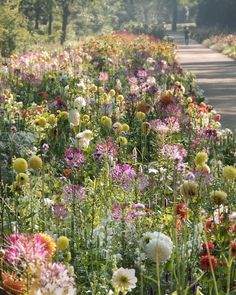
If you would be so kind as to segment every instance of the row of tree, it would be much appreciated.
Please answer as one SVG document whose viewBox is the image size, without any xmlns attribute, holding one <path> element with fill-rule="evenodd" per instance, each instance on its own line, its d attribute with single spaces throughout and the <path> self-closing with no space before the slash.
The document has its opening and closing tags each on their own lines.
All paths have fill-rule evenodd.
<svg viewBox="0 0 236 295">
<path fill-rule="evenodd" d="M 176 25 L 178 21 L 178 15 L 180 21 L 188 20 L 184 12 L 195 11 L 191 8 L 199 8 L 197 18 L 198 24 L 209 25 L 218 25 L 236 27 L 235 15 L 236 9 L 236 0 L 0 0 L 0 49 L 2 55 L 7 56 L 18 47 L 22 50 L 28 43 L 57 42 L 64 43 L 66 39 L 72 40 L 76 40 L 82 36 L 86 36 L 103 32 L 109 32 L 113 30 L 128 30 L 141 33 L 148 33 L 161 37 L 163 33 L 162 28 L 162 22 L 172 23 L 172 29 L 176 31 Z"/>
</svg>

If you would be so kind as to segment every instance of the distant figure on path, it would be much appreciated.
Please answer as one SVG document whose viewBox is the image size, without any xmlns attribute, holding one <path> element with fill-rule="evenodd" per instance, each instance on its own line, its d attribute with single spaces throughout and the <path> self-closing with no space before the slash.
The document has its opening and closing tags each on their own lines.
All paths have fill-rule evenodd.
<svg viewBox="0 0 236 295">
<path fill-rule="evenodd" d="M 184 32 L 185 44 L 188 45 L 189 45 L 190 32 L 188 27 L 184 27 Z"/>
</svg>

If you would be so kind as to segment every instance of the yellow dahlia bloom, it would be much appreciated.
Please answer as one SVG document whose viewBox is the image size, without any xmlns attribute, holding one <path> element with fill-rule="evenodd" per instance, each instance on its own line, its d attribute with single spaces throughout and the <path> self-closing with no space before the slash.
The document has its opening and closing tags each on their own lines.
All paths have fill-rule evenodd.
<svg viewBox="0 0 236 295">
<path fill-rule="evenodd" d="M 205 164 L 208 160 L 208 156 L 206 152 L 200 152 L 195 156 L 195 160 L 194 160 L 196 165 L 201 165 Z"/>
<path fill-rule="evenodd" d="M 223 175 L 226 179 L 231 180 L 235 180 L 236 178 L 236 168 L 232 166 L 227 166 L 223 168 Z"/>
<path fill-rule="evenodd" d="M 13 169 L 18 173 L 22 173 L 26 171 L 28 167 L 27 161 L 25 159 L 21 158 L 17 158 L 13 163 Z"/>
<path fill-rule="evenodd" d="M 24 185 L 29 182 L 29 178 L 27 174 L 23 173 L 19 173 L 16 177 L 16 181 L 18 185 Z"/>
</svg>

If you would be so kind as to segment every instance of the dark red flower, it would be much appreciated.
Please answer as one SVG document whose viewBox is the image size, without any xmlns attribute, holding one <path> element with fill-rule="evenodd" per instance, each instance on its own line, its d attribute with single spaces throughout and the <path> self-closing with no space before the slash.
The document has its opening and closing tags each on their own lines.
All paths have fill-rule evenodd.
<svg viewBox="0 0 236 295">
<path fill-rule="evenodd" d="M 213 220 L 209 219 L 205 222 L 205 229 L 207 233 L 211 233 L 212 230 L 214 225 L 213 222 Z"/>
<path fill-rule="evenodd" d="M 204 255 L 206 256 L 202 256 L 200 260 L 200 266 L 203 270 L 207 272 L 211 271 L 211 266 L 213 270 L 214 269 L 215 269 L 217 265 L 217 260 L 214 256 L 210 255 Z"/>
<path fill-rule="evenodd" d="M 230 247 L 231 251 L 231 255 L 235 257 L 236 255 L 236 242 L 234 241 L 235 242 L 231 242 Z"/>
<path fill-rule="evenodd" d="M 208 250 L 210 254 L 214 251 L 214 244 L 210 241 L 207 242 L 202 244 L 201 256 L 202 255 L 208 255 Z"/>
<path fill-rule="evenodd" d="M 180 204 L 177 204 L 176 209 L 176 214 L 180 216 L 181 219 L 185 219 L 187 216 L 188 210 L 188 206 L 187 208 L 186 204 L 182 203 L 178 203 Z"/>
<path fill-rule="evenodd" d="M 40 92 L 39 91 L 38 96 L 46 98 L 48 97 L 48 93 L 44 92 Z"/>
</svg>

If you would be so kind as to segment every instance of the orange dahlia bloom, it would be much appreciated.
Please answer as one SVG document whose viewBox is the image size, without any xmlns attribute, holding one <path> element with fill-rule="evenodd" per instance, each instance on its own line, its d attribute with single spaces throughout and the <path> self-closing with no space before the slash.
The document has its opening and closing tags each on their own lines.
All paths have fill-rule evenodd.
<svg viewBox="0 0 236 295">
<path fill-rule="evenodd" d="M 40 232 L 40 236 L 45 248 L 48 253 L 47 258 L 49 259 L 53 256 L 56 251 L 56 244 L 51 236 L 47 234 L 41 233 Z"/>
<path fill-rule="evenodd" d="M 6 272 L 2 274 L 3 282 L 2 281 L 4 290 L 8 292 L 13 295 L 18 295 L 25 294 L 25 293 L 27 290 L 26 283 L 26 279 L 22 278 L 18 278 L 16 277 L 12 274 Z"/>
</svg>

